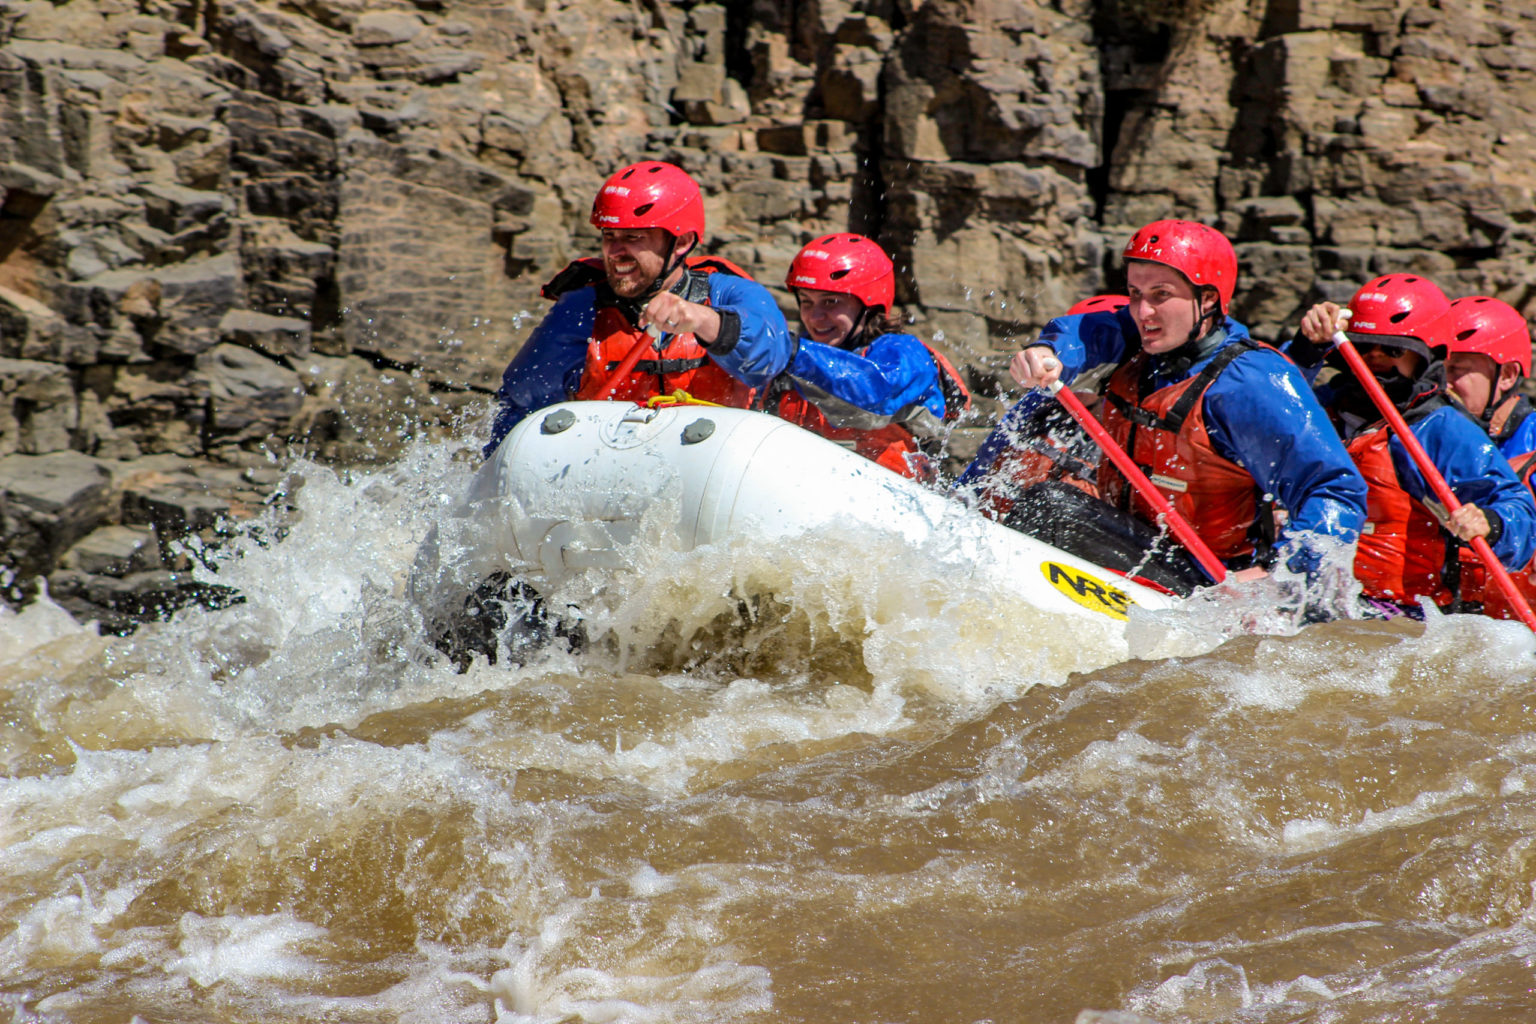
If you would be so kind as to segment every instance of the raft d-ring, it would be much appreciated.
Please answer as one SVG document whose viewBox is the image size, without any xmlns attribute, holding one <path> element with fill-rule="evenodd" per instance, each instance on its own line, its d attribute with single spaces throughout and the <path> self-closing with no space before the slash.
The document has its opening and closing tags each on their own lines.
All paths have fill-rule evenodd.
<svg viewBox="0 0 1536 1024">
<path fill-rule="evenodd" d="M 658 410 L 652 406 L 636 406 L 628 410 L 621 418 L 621 423 L 644 424 L 652 421 L 658 416 Z"/>
<path fill-rule="evenodd" d="M 709 438 L 715 432 L 716 426 L 713 421 L 705 418 L 701 418 L 694 421 L 684 428 L 681 439 L 684 445 L 696 444 Z"/>
<path fill-rule="evenodd" d="M 569 409 L 560 409 L 552 412 L 545 417 L 540 428 L 542 433 L 548 435 L 557 434 L 566 430 L 575 423 L 576 417 L 573 411 Z"/>
</svg>

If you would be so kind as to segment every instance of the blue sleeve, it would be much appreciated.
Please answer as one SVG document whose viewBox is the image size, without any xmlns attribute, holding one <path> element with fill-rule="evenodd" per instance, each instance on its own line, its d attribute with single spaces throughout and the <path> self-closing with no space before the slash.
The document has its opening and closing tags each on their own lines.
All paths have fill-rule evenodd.
<svg viewBox="0 0 1536 1024">
<path fill-rule="evenodd" d="M 1415 436 L 1458 500 L 1497 513 L 1503 523 L 1503 532 L 1491 549 L 1506 568 L 1517 569 L 1529 562 L 1536 547 L 1536 502 L 1480 426 L 1454 408 L 1440 408 L 1412 426 Z M 1390 442 L 1394 465 L 1406 491 L 1415 499 L 1438 505 L 1427 483 L 1396 436 Z"/>
<path fill-rule="evenodd" d="M 1314 384 L 1324 365 L 1325 358 L 1332 350 L 1333 346 L 1331 341 L 1320 344 L 1311 342 L 1298 330 L 1289 338 L 1279 343 L 1276 347 L 1298 367 L 1303 377 L 1310 385 Z M 1324 406 L 1328 400 L 1322 399 Z"/>
<path fill-rule="evenodd" d="M 562 400 L 577 389 L 594 323 L 594 288 L 588 287 L 567 293 L 560 298 L 530 335 L 504 372 L 502 383 L 497 392 L 499 406 L 493 421 L 491 439 L 482 452 L 487 458 L 516 424 L 532 411 Z"/>
<path fill-rule="evenodd" d="M 1249 472 L 1263 492 L 1270 493 L 1289 515 L 1279 539 L 1281 556 L 1293 572 L 1312 573 L 1326 554 L 1311 539 L 1320 535 L 1346 545 L 1356 540 L 1365 520 L 1366 486 L 1338 435 L 1297 368 L 1277 353 L 1262 350 L 1246 352 L 1231 363 L 1206 393 L 1203 406 L 1208 432 L 1217 451 Z"/>
<path fill-rule="evenodd" d="M 1120 363 L 1139 342 L 1139 337 L 1127 311 L 1122 309 L 1114 312 L 1099 312 L 1058 317 L 1047 323 L 1036 343 L 1051 346 L 1063 366 L 1061 380 L 1067 384 L 1086 369 L 1106 363 Z"/>
<path fill-rule="evenodd" d="M 967 492 L 982 480 L 1001 453 L 1020 443 L 1021 439 L 1033 435 L 1032 420 L 1050 398 L 1048 393 L 1039 389 L 1033 389 L 1024 395 L 1009 409 L 983 441 L 972 461 L 956 479 L 952 491 L 958 495 Z"/>
<path fill-rule="evenodd" d="M 739 322 L 739 334 L 735 344 L 726 352 L 711 352 L 711 357 L 731 375 L 753 387 L 762 387 L 788 367 L 793 351 L 793 339 L 784 316 L 771 294 L 760 283 L 728 273 L 709 274 L 710 305 L 723 315 L 729 314 Z"/>
<path fill-rule="evenodd" d="M 822 393 L 859 409 L 885 416 L 892 416 L 913 405 L 922 405 L 936 417 L 943 417 L 945 409 L 936 363 L 922 342 L 911 334 L 883 334 L 861 352 L 850 351 L 802 338 L 790 369 L 791 377 L 813 401 Z"/>
</svg>

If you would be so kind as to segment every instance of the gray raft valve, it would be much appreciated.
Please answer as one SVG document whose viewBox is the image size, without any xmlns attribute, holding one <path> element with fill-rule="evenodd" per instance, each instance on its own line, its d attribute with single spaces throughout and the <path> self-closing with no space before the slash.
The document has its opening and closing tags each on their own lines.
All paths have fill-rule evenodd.
<svg viewBox="0 0 1536 1024">
<path fill-rule="evenodd" d="M 685 446 L 701 442 L 711 437 L 716 428 L 712 420 L 701 418 L 689 424 L 682 432 L 682 442 Z"/>
<path fill-rule="evenodd" d="M 574 413 L 568 409 L 561 409 L 548 414 L 541 423 L 541 432 L 547 435 L 557 434 L 564 431 L 573 425 L 576 418 Z"/>
</svg>

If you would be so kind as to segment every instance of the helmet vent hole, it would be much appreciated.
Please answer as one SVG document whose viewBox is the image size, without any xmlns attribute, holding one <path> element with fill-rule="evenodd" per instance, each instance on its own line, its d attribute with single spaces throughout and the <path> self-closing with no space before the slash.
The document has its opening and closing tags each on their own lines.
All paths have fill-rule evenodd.
<svg viewBox="0 0 1536 1024">
<path fill-rule="evenodd" d="M 621 180 L 626 180 L 635 173 L 635 169 L 631 168 L 621 175 Z"/>
<path fill-rule="evenodd" d="M 1148 238 L 1146 245 L 1155 245 L 1161 237 L 1157 235 L 1153 235 Z"/>
<path fill-rule="evenodd" d="M 1477 328 L 1471 328 L 1458 333 L 1457 338 L 1458 341 L 1464 341 L 1471 337 L 1477 333 Z"/>
<path fill-rule="evenodd" d="M 1410 315 L 1412 311 L 1410 310 L 1405 310 L 1391 315 L 1389 318 L 1390 322 L 1395 323 L 1399 323 Z"/>
<path fill-rule="evenodd" d="M 635 208 L 633 212 L 634 216 L 644 216 L 651 210 L 654 205 L 653 203 L 647 203 Z"/>
<path fill-rule="evenodd" d="M 844 268 L 833 271 L 829 274 L 829 277 L 834 280 L 839 280 L 844 277 L 850 272 L 848 268 Z"/>
</svg>

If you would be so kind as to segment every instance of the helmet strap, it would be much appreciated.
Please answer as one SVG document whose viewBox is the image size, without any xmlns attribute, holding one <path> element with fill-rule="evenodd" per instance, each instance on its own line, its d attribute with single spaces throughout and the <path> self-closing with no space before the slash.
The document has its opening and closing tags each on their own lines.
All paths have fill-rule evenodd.
<svg viewBox="0 0 1536 1024">
<path fill-rule="evenodd" d="M 1194 306 L 1195 316 L 1186 343 L 1197 341 L 1205 337 L 1221 323 L 1222 318 L 1219 295 L 1209 309 L 1205 308 L 1202 300 L 1207 289 L 1215 290 L 1210 285 L 1195 286 Z"/>
<path fill-rule="evenodd" d="M 870 323 L 870 317 L 871 307 L 864 305 L 860 314 L 843 338 L 838 342 L 836 347 L 851 350 L 861 346 L 867 329 Z"/>
<path fill-rule="evenodd" d="M 697 244 L 697 239 L 679 253 L 678 248 L 678 236 L 668 232 L 668 240 L 666 252 L 663 259 L 663 268 L 643 294 L 637 296 L 635 301 L 642 307 L 653 297 L 665 290 L 667 282 L 678 268 L 684 265 L 687 255 Z"/>
<path fill-rule="evenodd" d="M 1494 418 L 1509 399 L 1517 394 L 1524 377 L 1517 375 L 1508 387 L 1500 390 L 1505 364 L 1495 364 L 1495 371 L 1490 381 L 1488 398 L 1483 411 L 1478 418 L 1490 434 L 1494 434 L 1493 423 Z"/>
</svg>

